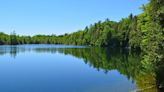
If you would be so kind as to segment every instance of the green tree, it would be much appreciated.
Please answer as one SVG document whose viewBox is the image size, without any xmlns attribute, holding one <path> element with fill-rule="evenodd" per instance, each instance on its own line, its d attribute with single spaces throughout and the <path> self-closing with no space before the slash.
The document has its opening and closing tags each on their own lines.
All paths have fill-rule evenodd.
<svg viewBox="0 0 164 92">
<path fill-rule="evenodd" d="M 17 37 L 15 31 L 13 31 L 10 35 L 10 42 L 11 40 L 10 44 L 13 45 L 17 45 Z"/>
</svg>

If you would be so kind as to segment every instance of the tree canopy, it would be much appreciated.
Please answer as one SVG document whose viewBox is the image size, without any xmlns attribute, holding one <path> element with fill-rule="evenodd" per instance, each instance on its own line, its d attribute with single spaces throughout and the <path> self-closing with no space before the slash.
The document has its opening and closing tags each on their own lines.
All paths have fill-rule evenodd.
<svg viewBox="0 0 164 92">
<path fill-rule="evenodd" d="M 82 45 L 94 46 L 107 47 L 124 47 L 122 48 L 128 47 L 135 50 L 141 50 L 144 52 L 143 63 L 148 63 L 148 61 L 154 62 L 155 61 L 163 61 L 164 59 L 164 0 L 150 0 L 149 4 L 144 5 L 143 4 L 141 8 L 144 12 L 140 14 L 135 16 L 131 14 L 126 18 L 124 18 L 120 21 L 119 22 L 111 21 L 107 19 L 104 21 L 99 21 L 96 23 L 90 25 L 83 29 L 73 33 L 56 36 L 57 35 L 44 35 L 26 36 L 22 36 L 16 35 L 15 31 L 9 35 L 1 32 L 0 35 L 0 45 L 4 45 L 7 44 L 11 45 L 24 44 L 61 44 Z"/>
</svg>

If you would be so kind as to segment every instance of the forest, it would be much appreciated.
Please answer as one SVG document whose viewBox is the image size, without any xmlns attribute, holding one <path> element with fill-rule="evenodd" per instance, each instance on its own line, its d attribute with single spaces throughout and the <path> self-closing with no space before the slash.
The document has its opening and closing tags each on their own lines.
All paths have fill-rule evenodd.
<svg viewBox="0 0 164 92">
<path fill-rule="evenodd" d="M 0 45 L 8 45 L 29 44 L 58 44 L 79 45 L 93 46 L 104 47 L 114 47 L 129 48 L 132 50 L 139 50 L 143 51 L 143 60 L 142 58 L 143 63 L 150 64 L 150 65 L 156 62 L 160 61 L 164 61 L 164 0 L 150 0 L 149 3 L 140 7 L 143 11 L 141 14 L 137 15 L 130 14 L 127 18 L 123 18 L 118 22 L 112 21 L 108 19 L 104 21 L 98 21 L 98 22 L 85 27 L 84 29 L 73 33 L 61 35 L 57 36 L 58 35 L 45 35 L 25 36 L 20 36 L 13 32 L 9 35 L 1 32 L 0 35 Z"/>
</svg>

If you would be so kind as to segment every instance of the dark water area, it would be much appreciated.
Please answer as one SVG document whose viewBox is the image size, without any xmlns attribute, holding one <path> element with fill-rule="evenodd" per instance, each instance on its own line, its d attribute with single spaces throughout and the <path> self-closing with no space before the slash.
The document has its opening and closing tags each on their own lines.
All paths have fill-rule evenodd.
<svg viewBox="0 0 164 92">
<path fill-rule="evenodd" d="M 0 47 L 0 92 L 139 92 L 162 92 L 162 84 L 164 84 L 164 67 L 162 66 L 155 68 L 145 68 L 146 65 L 141 62 L 142 54 L 134 53 L 129 52 L 126 48 L 126 50 L 110 48 L 105 48 L 78 46 L 56 45 L 21 45 L 13 46 L 5 45 Z"/>
</svg>

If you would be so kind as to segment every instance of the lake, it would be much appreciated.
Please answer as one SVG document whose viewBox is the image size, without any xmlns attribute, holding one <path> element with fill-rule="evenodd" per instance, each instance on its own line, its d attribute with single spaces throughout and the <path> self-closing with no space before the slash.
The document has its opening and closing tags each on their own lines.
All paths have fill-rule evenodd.
<svg viewBox="0 0 164 92">
<path fill-rule="evenodd" d="M 141 55 L 137 53 L 131 53 L 125 49 L 124 50 L 117 48 L 118 49 L 110 48 L 104 48 L 80 46 L 54 45 L 47 45 L 41 44 L 43 45 L 24 45 L 10 46 L 8 45 L 0 46 L 0 92 L 131 92 L 139 90 L 143 88 L 146 88 L 157 82 L 157 77 L 154 77 L 154 74 L 147 69 L 142 70 Z M 156 85 L 151 88 L 146 90 L 149 90 L 144 92 L 157 92 L 159 91 Z M 145 85 L 145 81 L 150 83 Z"/>
</svg>

